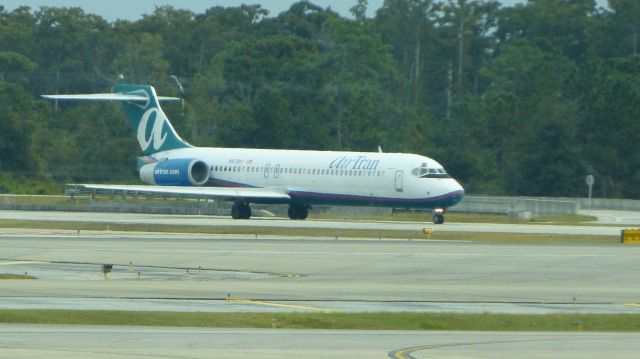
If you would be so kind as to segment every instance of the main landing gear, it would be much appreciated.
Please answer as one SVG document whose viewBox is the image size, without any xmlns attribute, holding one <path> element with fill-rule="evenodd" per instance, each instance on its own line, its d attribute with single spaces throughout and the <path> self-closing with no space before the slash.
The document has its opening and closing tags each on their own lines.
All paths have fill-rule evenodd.
<svg viewBox="0 0 640 359">
<path fill-rule="evenodd" d="M 249 219 L 251 216 L 251 209 L 248 203 L 245 203 L 240 202 L 236 203 L 232 206 L 231 215 L 233 219 Z"/>
<path fill-rule="evenodd" d="M 290 219 L 297 220 L 303 220 L 307 218 L 308 216 L 308 210 L 307 206 L 299 205 L 290 205 L 288 211 L 288 215 Z"/>
<path fill-rule="evenodd" d="M 433 215 L 432 220 L 434 224 L 442 224 L 445 222 L 444 213 L 444 209 L 438 208 L 436 210 L 435 208 Z"/>
</svg>

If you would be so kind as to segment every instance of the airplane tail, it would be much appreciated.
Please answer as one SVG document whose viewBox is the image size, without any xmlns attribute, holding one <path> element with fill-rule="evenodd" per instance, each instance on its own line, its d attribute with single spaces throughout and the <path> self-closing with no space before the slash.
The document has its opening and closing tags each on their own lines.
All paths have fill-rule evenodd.
<svg viewBox="0 0 640 359">
<path fill-rule="evenodd" d="M 141 96 L 146 101 L 124 101 L 123 105 L 133 130 L 136 134 L 141 148 L 145 155 L 168 150 L 190 147 L 175 131 L 159 104 L 159 99 L 153 87 L 148 85 L 117 84 L 115 88 L 116 92 L 121 94 Z M 175 98 L 162 98 L 168 100 L 172 100 Z"/>
<path fill-rule="evenodd" d="M 181 99 L 172 97 L 158 97 L 153 87 L 148 85 L 117 84 L 114 93 L 63 95 L 43 95 L 44 98 L 61 100 L 118 101 L 122 103 L 133 130 L 136 134 L 140 147 L 145 155 L 151 155 L 158 152 L 175 149 L 193 147 L 177 134 L 160 106 L 160 101 L 176 101 Z"/>
</svg>

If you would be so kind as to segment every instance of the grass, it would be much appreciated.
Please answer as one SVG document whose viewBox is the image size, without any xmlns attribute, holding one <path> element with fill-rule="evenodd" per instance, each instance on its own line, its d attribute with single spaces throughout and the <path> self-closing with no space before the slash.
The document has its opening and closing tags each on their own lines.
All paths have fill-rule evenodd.
<svg viewBox="0 0 640 359">
<path fill-rule="evenodd" d="M 170 312 L 105 311 L 87 310 L 0 310 L 0 323 L 60 324 L 89 325 L 165 326 L 183 327 L 258 328 L 271 328 L 274 324 L 278 328 L 303 329 L 413 330 L 509 331 L 595 331 L 618 332 L 640 332 L 640 315 L 632 314 L 564 314 L 542 315 L 479 314 L 425 313 L 393 313 L 389 312 L 367 313 L 212 313 Z"/>
<path fill-rule="evenodd" d="M 233 234 L 253 236 L 261 236 L 268 235 L 293 237 L 298 236 L 304 237 L 371 238 L 426 240 L 430 239 L 439 240 L 462 240 L 484 242 L 544 243 L 619 243 L 619 236 L 585 235 L 560 235 L 540 234 L 468 232 L 439 232 L 437 226 L 426 224 L 424 228 L 433 228 L 432 236 L 425 234 L 421 231 L 399 230 L 335 229 L 313 228 L 267 227 L 257 226 L 201 226 L 179 225 L 145 224 L 132 224 L 89 222 L 38 221 L 22 220 L 0 220 L 0 228 L 61 229 L 59 230 L 102 231 L 108 230 L 116 231 L 152 232 L 167 233 L 227 234 Z"/>
<path fill-rule="evenodd" d="M 449 212 L 446 215 L 447 222 L 462 223 L 489 223 L 512 224 L 534 223 L 557 224 L 573 224 L 586 223 L 597 220 L 597 217 L 582 215 L 571 215 L 553 216 L 537 217 L 529 221 L 511 217 L 505 214 L 479 213 Z M 315 212 L 311 211 L 309 214 L 309 219 L 326 219 L 349 220 L 366 220 L 389 221 L 408 221 L 423 222 L 428 223 L 431 219 L 431 213 L 426 211 L 402 212 L 390 214 L 378 215 L 373 214 L 364 216 L 338 215 L 326 212 Z"/>
</svg>

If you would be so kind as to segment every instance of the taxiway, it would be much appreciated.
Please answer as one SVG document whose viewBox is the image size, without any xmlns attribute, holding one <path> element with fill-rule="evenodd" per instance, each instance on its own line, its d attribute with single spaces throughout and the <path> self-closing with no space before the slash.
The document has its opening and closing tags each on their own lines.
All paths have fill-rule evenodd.
<svg viewBox="0 0 640 359">
<path fill-rule="evenodd" d="M 92 234 L 76 236 L 69 231 L 67 235 L 0 235 L 0 273 L 29 274 L 41 279 L 35 280 L 0 280 L 1 303 L 15 307 L 10 298 L 77 298 L 96 302 L 95 306 L 104 307 L 100 299 L 129 298 L 133 307 L 140 307 L 132 299 L 201 300 L 225 300 L 227 296 L 257 301 L 237 306 L 238 311 L 248 307 L 269 307 L 256 302 L 313 303 L 312 307 L 350 311 L 369 311 L 373 310 L 414 311 L 418 308 L 436 311 L 506 311 L 539 313 L 544 307 L 546 311 L 599 312 L 640 312 L 640 278 L 637 274 L 637 264 L 640 259 L 640 247 L 619 244 L 603 245 L 504 244 L 413 240 L 343 239 L 305 239 L 277 236 L 255 238 L 250 236 L 153 234 Z M 101 265 L 113 263 L 113 270 L 106 281 L 101 271 Z"/>
<path fill-rule="evenodd" d="M 246 329 L 216 329 L 182 328 L 24 325 L 0 325 L 0 353 L 13 358 L 43 358 L 56 359 L 97 358 L 121 358 L 125 359 L 157 357 L 168 358 L 228 358 L 232 357 L 268 359 L 275 358 L 341 358 L 496 358 L 636 358 L 640 348 L 640 333 L 525 333 L 430 331 L 366 331 L 320 330 Z"/>
</svg>

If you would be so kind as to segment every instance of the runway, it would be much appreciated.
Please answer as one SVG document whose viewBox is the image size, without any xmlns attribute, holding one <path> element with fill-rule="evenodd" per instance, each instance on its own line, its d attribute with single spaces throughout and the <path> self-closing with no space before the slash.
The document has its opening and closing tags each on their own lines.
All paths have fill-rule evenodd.
<svg viewBox="0 0 640 359">
<path fill-rule="evenodd" d="M 114 232 L 110 231 L 26 230 L 2 230 L 0 237 L 0 274 L 33 275 L 39 279 L 0 280 L 0 309 L 88 309 L 217 312 L 370 312 L 381 311 L 544 314 L 571 313 L 640 313 L 640 278 L 637 274 L 640 246 L 613 244 L 512 244 L 447 241 L 323 238 L 296 236 L 213 235 Z M 640 350 L 640 333 L 495 333 L 419 331 L 378 331 L 219 329 L 0 324 L 0 356 L 20 358 L 138 358 L 142 357 L 189 358 L 232 357 L 272 358 L 295 357 L 429 358 L 433 357 L 516 358 L 542 357 L 549 358 L 635 358 Z M 211 226 L 241 225 L 316 228 L 368 228 L 421 230 L 426 224 L 414 222 L 392 222 L 291 221 L 280 219 L 260 219 L 244 221 L 198 216 L 62 213 L 0 211 L 0 218 L 102 222 L 107 223 L 166 223 Z M 533 233 L 612 234 L 620 232 L 617 226 L 574 226 L 451 224 L 439 225 L 436 230 Z M 100 266 L 113 263 L 113 270 L 105 280 Z"/>
<path fill-rule="evenodd" d="M 242 227 L 275 227 L 298 228 L 351 229 L 386 230 L 406 230 L 419 232 L 428 227 L 437 231 L 448 232 L 478 232 L 501 233 L 535 233 L 560 235 L 567 234 L 619 236 L 622 229 L 628 229 L 629 226 L 619 222 L 613 224 L 573 225 L 521 224 L 485 224 L 463 223 L 447 223 L 440 225 L 433 225 L 428 217 L 422 222 L 396 221 L 348 221 L 316 220 L 294 221 L 282 218 L 259 218 L 247 220 L 234 220 L 229 217 L 211 216 L 142 214 L 122 213 L 78 212 L 32 211 L 4 211 L 0 212 L 0 219 L 13 220 L 59 221 L 76 222 L 92 222 L 105 223 L 105 227 L 110 223 L 160 225 L 216 226 L 221 227 L 231 226 Z"/>
<path fill-rule="evenodd" d="M 636 358 L 640 348 L 640 333 L 534 333 L 463 332 L 415 331 L 366 331 L 320 330 L 166 328 L 144 327 L 115 327 L 31 325 L 6 325 L 0 325 L 0 353 L 7 357 L 64 359 L 89 358 L 121 358 L 125 359 L 148 357 L 177 358 L 228 358 L 232 357 L 269 359 L 276 358 L 429 358 L 435 357 L 462 358 Z"/>
<path fill-rule="evenodd" d="M 204 301 L 194 307 L 206 307 L 210 310 L 265 311 L 281 310 L 292 311 L 326 310 L 347 311 L 423 311 L 543 313 L 571 312 L 604 313 L 640 313 L 640 278 L 637 274 L 637 264 L 640 259 L 640 247 L 620 245 L 568 245 L 502 244 L 438 241 L 305 239 L 273 236 L 255 239 L 251 236 L 147 234 L 91 234 L 78 236 L 69 231 L 52 235 L 23 235 L 11 234 L 0 236 L 0 273 L 29 274 L 41 278 L 36 280 L 0 280 L 0 307 L 55 307 L 67 297 L 87 308 L 137 310 L 142 306 L 152 309 L 190 305 L 188 300 Z M 114 264 L 113 270 L 106 281 L 100 271 L 103 263 Z M 226 296 L 250 300 L 231 307 L 225 304 Z"/>
</svg>

